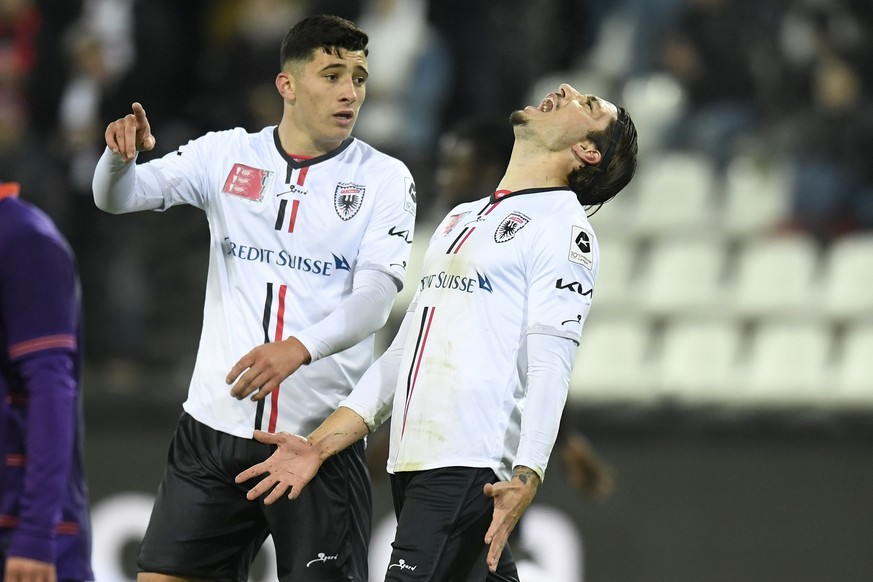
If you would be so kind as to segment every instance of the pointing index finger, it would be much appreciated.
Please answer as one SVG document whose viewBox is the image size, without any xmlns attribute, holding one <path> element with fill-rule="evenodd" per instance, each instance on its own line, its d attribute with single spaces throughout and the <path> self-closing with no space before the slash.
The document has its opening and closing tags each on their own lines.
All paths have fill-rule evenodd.
<svg viewBox="0 0 873 582">
<path fill-rule="evenodd" d="M 134 102 L 132 105 L 133 112 L 136 117 L 137 121 L 145 121 L 146 117 L 145 111 L 142 105 L 138 102 Z"/>
</svg>

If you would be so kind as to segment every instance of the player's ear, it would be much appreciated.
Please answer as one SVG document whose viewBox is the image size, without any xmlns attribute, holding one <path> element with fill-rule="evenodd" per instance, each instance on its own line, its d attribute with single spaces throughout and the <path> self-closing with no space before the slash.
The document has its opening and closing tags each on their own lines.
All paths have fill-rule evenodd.
<svg viewBox="0 0 873 582">
<path fill-rule="evenodd" d="M 589 140 L 572 145 L 571 148 L 576 158 L 587 165 L 597 165 L 601 160 L 601 153 L 595 148 L 594 143 Z"/>
<path fill-rule="evenodd" d="M 282 71 L 277 76 L 275 80 L 275 84 L 279 93 L 285 101 L 292 101 L 296 98 L 295 83 L 293 75 L 286 71 Z"/>
</svg>

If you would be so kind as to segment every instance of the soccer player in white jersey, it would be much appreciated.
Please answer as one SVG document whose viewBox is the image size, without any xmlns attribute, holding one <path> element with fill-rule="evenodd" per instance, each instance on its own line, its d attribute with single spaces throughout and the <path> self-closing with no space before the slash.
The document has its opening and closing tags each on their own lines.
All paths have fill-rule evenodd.
<svg viewBox="0 0 873 582">
<path fill-rule="evenodd" d="M 274 81 L 285 107 L 279 124 L 250 135 L 241 129 L 208 133 L 160 159 L 135 165 L 136 152 L 153 149 L 155 141 L 143 107 L 135 102 L 132 113 L 109 124 L 105 133 L 107 148 L 96 169 L 93 184 L 96 205 L 110 213 L 166 209 L 177 204 L 190 204 L 205 211 L 212 234 L 202 334 L 191 383 L 138 561 L 140 582 L 195 579 L 245 581 L 253 558 L 268 535 L 274 537 L 280 580 L 366 580 L 371 504 L 363 445 L 351 447 L 323 469 L 306 500 L 266 508 L 252 504 L 234 478 L 240 470 L 266 457 L 272 448 L 252 439 L 255 430 L 309 433 L 336 408 L 373 361 L 373 333 L 384 324 L 405 274 L 416 211 L 414 181 L 405 165 L 350 136 L 366 93 L 368 36 L 346 19 L 321 15 L 304 19 L 290 29 L 281 46 L 281 70 Z"/>
<path fill-rule="evenodd" d="M 637 139 L 633 122 L 625 110 L 565 84 L 539 104 L 511 114 L 516 138 L 508 166 L 496 192 L 481 200 L 456 206 L 436 229 L 425 255 L 420 285 L 394 341 L 333 414 L 307 438 L 287 433 L 255 432 L 255 439 L 280 446 L 269 459 L 240 473 L 239 482 L 267 473 L 248 493 L 252 500 L 267 492 L 266 504 L 306 494 L 305 485 L 334 454 L 367 435 L 392 414 L 388 465 L 398 523 L 386 580 L 518 580 L 506 539 L 542 481 L 564 407 L 574 355 L 592 299 L 599 262 L 598 245 L 585 211 L 612 198 L 631 180 L 636 168 Z"/>
</svg>

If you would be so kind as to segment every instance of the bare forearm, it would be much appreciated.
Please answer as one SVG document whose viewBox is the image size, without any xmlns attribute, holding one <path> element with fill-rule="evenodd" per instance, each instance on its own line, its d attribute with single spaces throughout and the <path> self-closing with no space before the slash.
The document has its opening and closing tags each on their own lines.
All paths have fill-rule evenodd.
<svg viewBox="0 0 873 582">
<path fill-rule="evenodd" d="M 334 455 L 367 436 L 369 431 L 363 418 L 351 409 L 341 406 L 308 436 L 308 440 L 317 451 L 322 461 Z"/>
<path fill-rule="evenodd" d="M 535 494 L 542 481 L 538 474 L 531 468 L 524 466 L 516 466 L 513 470 L 512 479 L 516 478 L 524 485 L 530 488 L 533 492 Z"/>
</svg>

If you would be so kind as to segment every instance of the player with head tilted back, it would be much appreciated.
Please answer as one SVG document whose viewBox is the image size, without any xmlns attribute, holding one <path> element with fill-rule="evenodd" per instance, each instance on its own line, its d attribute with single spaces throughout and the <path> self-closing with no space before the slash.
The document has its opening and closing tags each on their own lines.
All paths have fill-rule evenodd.
<svg viewBox="0 0 873 582">
<path fill-rule="evenodd" d="M 266 504 L 305 495 L 309 481 L 331 457 L 365 436 L 392 415 L 388 465 L 398 523 L 386 580 L 517 580 L 517 572 L 505 542 L 542 481 L 560 423 L 574 356 L 591 303 L 599 264 L 599 247 L 585 209 L 609 200 L 628 184 L 636 170 L 637 136 L 628 112 L 599 97 L 580 93 L 566 83 L 539 104 L 511 114 L 515 140 L 509 163 L 496 189 L 489 197 L 455 206 L 436 229 L 425 254 L 420 285 L 392 345 L 366 373 L 348 399 L 309 436 L 256 432 L 255 439 L 280 446 L 269 459 L 239 474 L 240 483 L 265 474 L 250 490 L 252 500 L 267 492 Z"/>
<path fill-rule="evenodd" d="M 270 453 L 270 447 L 252 440 L 253 430 L 307 433 L 333 411 L 373 361 L 373 333 L 383 325 L 405 275 L 416 209 L 413 179 L 405 165 L 350 136 L 366 94 L 368 36 L 348 20 L 319 14 L 302 20 L 289 31 L 281 47 L 281 69 L 274 81 L 285 107 L 279 124 L 251 134 L 239 129 L 209 133 L 163 157 L 143 164 L 133 163 L 138 152 L 153 149 L 155 141 L 143 107 L 134 102 L 132 113 L 109 124 L 106 131 L 107 148 L 96 169 L 93 185 L 97 206 L 111 213 L 165 209 L 187 203 L 205 211 L 212 232 L 202 334 L 193 376 L 138 561 L 140 581 L 195 579 L 246 581 L 253 557 L 269 534 L 275 542 L 280 580 L 366 580 L 371 501 L 362 444 L 350 448 L 327 463 L 302 500 L 265 507 L 250 503 L 233 476 Z"/>
</svg>

